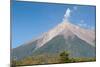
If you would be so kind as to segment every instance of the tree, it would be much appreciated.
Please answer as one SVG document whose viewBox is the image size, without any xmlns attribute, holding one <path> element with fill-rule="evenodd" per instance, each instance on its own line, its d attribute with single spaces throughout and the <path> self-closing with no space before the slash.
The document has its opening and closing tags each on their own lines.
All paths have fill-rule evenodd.
<svg viewBox="0 0 100 67">
<path fill-rule="evenodd" d="M 64 51 L 60 53 L 60 62 L 63 63 L 70 62 L 69 55 L 69 53 L 65 51 Z"/>
<path fill-rule="evenodd" d="M 17 61 L 13 60 L 11 62 L 11 67 L 16 67 L 16 62 Z"/>
</svg>

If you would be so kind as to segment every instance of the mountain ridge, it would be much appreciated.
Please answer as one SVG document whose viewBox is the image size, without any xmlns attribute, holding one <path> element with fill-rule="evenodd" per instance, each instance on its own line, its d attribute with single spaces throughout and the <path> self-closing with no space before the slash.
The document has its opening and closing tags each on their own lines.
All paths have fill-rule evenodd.
<svg viewBox="0 0 100 67">
<path fill-rule="evenodd" d="M 78 28 L 84 29 L 84 28 L 81 28 L 81 27 L 75 25 L 68 22 L 62 22 L 48 31 L 49 31 L 45 32 L 41 36 L 37 37 L 37 38 L 33 39 L 32 40 L 25 43 L 23 45 L 27 44 L 39 39 L 41 39 L 43 36 L 47 35 L 49 32 L 52 32 L 52 30 L 56 28 L 57 29 L 57 28 L 59 29 L 58 27 L 60 27 L 62 29 L 62 28 L 66 28 L 66 26 L 68 26 L 68 23 L 69 25 L 73 25 L 75 29 L 75 28 L 78 29 Z M 90 31 L 90 33 L 93 33 L 93 35 L 95 35 L 95 33 L 94 33 L 96 31 L 88 30 L 88 29 L 85 29 L 86 31 Z M 73 31 L 73 32 L 75 32 Z M 62 26 L 62 27 L 61 26 Z M 68 28 L 68 27 L 67 27 Z M 64 30 L 64 29 L 63 29 Z M 51 34 L 52 35 L 52 34 Z M 56 36 L 56 35 L 55 35 Z M 94 37 L 95 37 L 95 36 Z"/>
<path fill-rule="evenodd" d="M 90 56 L 92 53 L 91 51 L 93 51 L 93 56 L 95 56 L 95 43 L 94 42 L 95 41 L 95 36 L 94 36 L 95 35 L 94 32 L 88 30 L 85 30 L 86 29 L 80 28 L 79 26 L 76 26 L 76 25 L 72 24 L 70 22 L 65 22 L 64 20 L 62 23 L 59 24 L 47 32 L 46 32 L 44 34 L 37 38 L 37 39 L 31 41 L 26 43 L 18 47 L 13 49 L 13 51 L 12 51 L 12 56 L 13 56 L 13 58 L 21 59 L 25 57 L 35 54 L 36 51 L 42 52 L 41 51 L 39 51 L 41 48 L 42 50 L 46 50 L 42 48 L 43 47 L 47 46 L 46 48 L 50 48 L 51 50 L 50 51 L 54 50 L 55 51 L 54 49 L 51 48 L 48 45 L 48 43 L 52 42 L 52 38 L 53 40 L 56 40 L 54 39 L 55 37 L 63 35 L 64 39 L 62 38 L 62 40 L 61 41 L 63 40 L 70 44 L 70 45 L 75 45 L 72 43 L 71 42 L 75 42 L 76 44 L 80 45 L 81 43 L 85 43 L 83 45 L 79 47 L 76 45 L 77 47 L 82 49 L 82 51 L 86 48 L 83 49 L 81 47 L 85 47 L 88 49 L 90 48 L 90 50 L 92 50 L 90 51 Z M 64 49 L 66 48 L 66 50 L 68 45 L 67 44 L 64 44 L 65 47 L 61 48 L 59 46 L 61 46 L 61 44 L 59 44 L 60 42 L 58 44 L 59 46 L 56 45 L 55 50 L 56 48 L 59 48 L 59 51 L 60 51 L 60 49 L 63 49 L 64 48 Z M 75 48 L 73 48 L 73 46 L 71 46 L 72 49 L 68 49 L 72 51 L 72 53 L 75 53 L 72 51 L 72 49 L 75 49 L 76 50 Z M 91 48 L 90 47 L 87 48 L 85 44 L 87 44 L 88 46 L 91 46 Z M 55 45 L 54 41 L 53 41 L 53 43 L 51 44 L 52 47 L 52 44 Z M 75 40 L 75 38 L 77 39 L 78 38 L 78 40 Z M 80 52 L 78 54 L 82 54 Z M 80 43 L 77 42 L 79 41 Z M 63 44 L 63 42 L 61 42 Z M 92 47 L 94 48 L 92 49 Z M 74 54 L 75 56 L 76 54 Z M 60 40 L 57 40 L 60 41 Z M 75 40 L 75 41 L 72 40 Z M 42 51 L 45 52 L 45 51 Z M 86 55 L 87 55 L 87 52 Z M 58 38 L 58 39 L 60 39 Z M 70 41 L 69 41 L 70 40 Z M 69 41 L 69 42 L 68 41 Z M 71 42 L 70 42 L 71 41 Z M 92 41 L 93 41 L 93 42 Z M 70 43 L 69 42 L 70 42 Z M 49 53 L 49 52 L 48 52 Z M 77 52 L 76 52 L 77 53 Z M 83 54 L 84 54 L 84 53 Z"/>
</svg>

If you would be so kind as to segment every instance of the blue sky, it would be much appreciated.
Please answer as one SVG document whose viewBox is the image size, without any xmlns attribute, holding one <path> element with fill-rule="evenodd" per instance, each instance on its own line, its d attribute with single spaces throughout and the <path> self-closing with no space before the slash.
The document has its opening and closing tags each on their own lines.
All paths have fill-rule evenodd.
<svg viewBox="0 0 100 67">
<path fill-rule="evenodd" d="M 45 3 L 29 2 L 17 2 L 15 0 L 12 4 L 11 9 L 12 7 L 11 11 L 12 21 L 11 19 L 12 23 L 12 47 L 14 48 L 21 45 L 26 42 L 31 40 L 32 39 L 37 38 L 35 37 L 39 36 L 44 32 L 46 32 L 54 27 L 58 24 L 62 22 L 62 20 L 66 14 L 68 16 L 68 20 L 72 23 L 80 26 L 84 28 L 91 29 L 95 29 L 95 6 L 87 6 L 75 5 L 59 4 L 53 4 Z"/>
</svg>

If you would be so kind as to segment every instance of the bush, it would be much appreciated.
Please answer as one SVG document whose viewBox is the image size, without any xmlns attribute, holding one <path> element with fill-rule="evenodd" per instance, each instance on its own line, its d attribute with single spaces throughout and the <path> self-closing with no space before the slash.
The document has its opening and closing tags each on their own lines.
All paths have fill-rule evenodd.
<svg viewBox="0 0 100 67">
<path fill-rule="evenodd" d="M 64 51 L 60 53 L 60 62 L 63 63 L 70 62 L 69 55 L 69 53 L 65 51 Z"/>
<path fill-rule="evenodd" d="M 16 67 L 16 61 L 14 60 L 12 61 L 11 62 L 11 67 Z"/>
</svg>

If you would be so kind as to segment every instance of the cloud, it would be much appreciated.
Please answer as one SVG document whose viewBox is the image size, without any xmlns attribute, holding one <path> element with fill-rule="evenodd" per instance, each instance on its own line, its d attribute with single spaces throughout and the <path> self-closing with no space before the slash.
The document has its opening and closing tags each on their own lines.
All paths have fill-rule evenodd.
<svg viewBox="0 0 100 67">
<path fill-rule="evenodd" d="M 80 23 L 78 23 L 78 26 L 82 27 L 86 27 L 87 29 L 88 26 L 85 22 L 84 20 L 80 20 Z"/>
<path fill-rule="evenodd" d="M 72 12 L 75 12 L 73 11 L 78 9 L 77 5 L 76 7 L 75 5 L 72 10 L 69 8 L 67 8 L 65 13 L 64 16 L 63 20 L 65 21 L 69 21 L 70 15 L 71 17 Z"/>
<path fill-rule="evenodd" d="M 78 26 L 89 29 L 94 30 L 95 30 L 95 27 L 90 25 L 91 24 L 87 24 L 84 20 L 80 20 L 80 23 L 77 23 Z"/>
<path fill-rule="evenodd" d="M 95 30 L 95 27 L 91 26 L 91 30 Z"/>
<path fill-rule="evenodd" d="M 84 20 L 80 20 L 80 23 L 84 24 L 86 22 Z"/>
<path fill-rule="evenodd" d="M 73 10 L 77 10 L 78 8 L 79 7 L 75 6 L 74 5 Z"/>
<path fill-rule="evenodd" d="M 67 12 L 65 12 L 63 20 L 65 21 L 65 20 L 69 21 L 68 20 L 71 15 L 71 11 L 68 7 L 66 11 Z"/>
<path fill-rule="evenodd" d="M 69 18 L 71 15 L 71 10 L 68 8 L 66 11 L 65 15 L 64 16 L 65 18 Z"/>
</svg>

